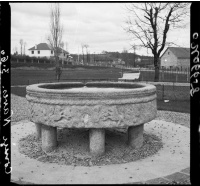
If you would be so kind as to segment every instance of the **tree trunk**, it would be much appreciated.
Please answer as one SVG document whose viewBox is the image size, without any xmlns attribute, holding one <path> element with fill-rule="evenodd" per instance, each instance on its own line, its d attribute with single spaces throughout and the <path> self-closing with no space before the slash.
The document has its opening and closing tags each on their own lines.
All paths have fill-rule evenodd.
<svg viewBox="0 0 200 186">
<path fill-rule="evenodd" d="M 159 82 L 159 66 L 156 66 L 155 69 L 155 73 L 154 82 Z"/>
<path fill-rule="evenodd" d="M 56 78 L 58 82 L 60 79 L 60 78 L 62 72 L 61 67 L 56 67 Z"/>
<path fill-rule="evenodd" d="M 158 56 L 154 56 L 154 63 L 155 71 L 154 82 L 159 82 L 159 57 Z"/>
<path fill-rule="evenodd" d="M 61 69 L 58 56 L 55 56 L 55 60 L 56 72 L 56 78 L 58 82 L 60 80 L 61 70 Z"/>
</svg>

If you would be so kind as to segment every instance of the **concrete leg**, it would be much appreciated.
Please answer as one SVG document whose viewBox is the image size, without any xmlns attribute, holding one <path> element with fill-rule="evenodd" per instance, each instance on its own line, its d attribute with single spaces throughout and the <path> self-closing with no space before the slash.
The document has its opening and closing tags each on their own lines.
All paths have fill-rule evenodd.
<svg viewBox="0 0 200 186">
<path fill-rule="evenodd" d="M 129 145 L 133 147 L 134 148 L 138 148 L 142 147 L 143 143 L 143 132 L 144 124 L 140 124 L 142 125 L 133 126 L 129 127 L 128 130 L 128 141 Z"/>
<path fill-rule="evenodd" d="M 105 151 L 105 129 L 98 129 L 92 128 L 94 129 L 90 129 L 89 134 L 89 143 L 90 153 L 95 156 L 102 155 Z"/>
<path fill-rule="evenodd" d="M 58 128 L 49 126 L 43 125 L 42 126 L 42 150 L 46 152 L 52 151 L 57 145 L 57 129 Z"/>
<path fill-rule="evenodd" d="M 36 138 L 39 139 L 41 138 L 41 126 L 42 124 L 35 123 L 36 129 Z"/>
</svg>

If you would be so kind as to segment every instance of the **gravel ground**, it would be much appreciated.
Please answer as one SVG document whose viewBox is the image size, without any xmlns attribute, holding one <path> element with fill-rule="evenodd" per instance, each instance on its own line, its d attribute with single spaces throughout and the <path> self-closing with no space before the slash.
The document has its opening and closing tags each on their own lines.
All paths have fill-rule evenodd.
<svg viewBox="0 0 200 186">
<path fill-rule="evenodd" d="M 23 120 L 28 119 L 28 102 L 25 98 L 11 94 L 11 109 L 13 112 L 13 114 L 11 118 L 11 123 L 17 121 L 15 122 Z"/>
<path fill-rule="evenodd" d="M 28 103 L 26 99 L 27 98 L 25 98 L 11 94 L 11 108 L 13 112 L 13 114 L 11 120 L 11 121 L 15 122 L 17 121 L 24 120 L 28 119 Z M 172 122 L 174 123 L 183 125 L 187 127 L 190 127 L 190 114 L 186 113 L 173 112 L 169 111 L 157 111 L 157 117 L 154 119 L 168 121 L 168 122 Z"/>
<path fill-rule="evenodd" d="M 58 141 L 58 145 L 56 149 L 49 153 L 45 153 L 41 148 L 41 140 L 37 140 L 34 133 L 29 135 L 24 138 L 20 139 L 19 144 L 19 151 L 24 154 L 32 158 L 42 162 L 56 163 L 61 165 L 88 166 L 100 166 L 114 164 L 118 164 L 136 161 L 147 157 L 151 156 L 159 151 L 163 146 L 161 139 L 154 135 L 144 133 L 144 139 L 143 146 L 138 149 L 132 149 L 127 143 L 127 135 L 116 131 L 110 131 L 106 130 L 106 142 L 105 144 L 106 152 L 104 155 L 97 157 L 93 157 L 89 152 L 89 131 L 81 129 L 58 129 L 57 132 Z"/>
</svg>

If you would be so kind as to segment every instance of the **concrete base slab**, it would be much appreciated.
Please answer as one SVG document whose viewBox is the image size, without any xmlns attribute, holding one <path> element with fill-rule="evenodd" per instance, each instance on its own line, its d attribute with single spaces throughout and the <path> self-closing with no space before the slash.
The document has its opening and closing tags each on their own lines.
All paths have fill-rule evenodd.
<svg viewBox="0 0 200 186">
<path fill-rule="evenodd" d="M 27 121 L 21 121 L 11 127 L 11 160 L 12 170 L 11 179 L 15 181 L 19 181 L 37 184 L 117 184 L 139 182 L 143 182 L 160 177 L 165 177 L 186 168 L 190 167 L 190 129 L 180 125 L 168 122 L 158 120 L 154 120 L 144 125 L 144 132 L 154 134 L 162 138 L 162 142 L 164 143 L 163 148 L 161 149 L 154 155 L 138 161 L 129 163 L 101 166 L 94 166 L 90 167 L 59 165 L 55 163 L 43 163 L 19 153 L 18 148 L 18 141 L 27 135 L 35 132 L 35 127 L 34 123 Z"/>
</svg>

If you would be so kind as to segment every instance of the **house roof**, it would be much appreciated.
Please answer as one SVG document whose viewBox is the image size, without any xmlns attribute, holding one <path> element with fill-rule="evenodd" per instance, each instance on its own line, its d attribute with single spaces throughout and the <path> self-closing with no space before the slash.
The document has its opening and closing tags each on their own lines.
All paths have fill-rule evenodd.
<svg viewBox="0 0 200 186">
<path fill-rule="evenodd" d="M 190 58 L 190 48 L 176 47 L 168 47 L 162 55 L 161 58 L 166 52 L 168 48 L 176 57 L 180 59 L 183 59 L 188 58 L 186 59 Z"/>
<path fill-rule="evenodd" d="M 41 44 L 37 44 L 37 49 L 35 49 L 35 46 L 27 50 L 51 50 L 51 47 L 46 43 L 39 43 Z M 65 53 L 69 53 L 63 49 L 59 47 L 58 46 L 59 52 L 62 52 L 62 49 Z"/>
</svg>

